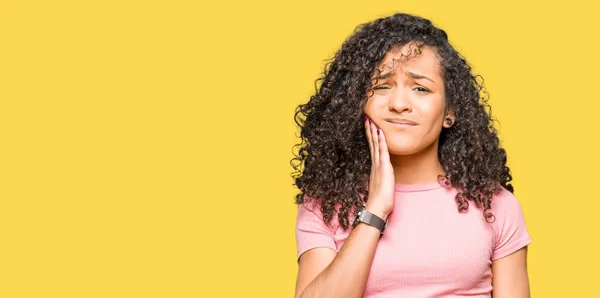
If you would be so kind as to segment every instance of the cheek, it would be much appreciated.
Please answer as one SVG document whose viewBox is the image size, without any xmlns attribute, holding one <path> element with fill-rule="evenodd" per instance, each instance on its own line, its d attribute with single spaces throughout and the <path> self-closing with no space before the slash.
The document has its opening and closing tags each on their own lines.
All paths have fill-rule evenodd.
<svg viewBox="0 0 600 298">
<path fill-rule="evenodd" d="M 428 144 L 434 141 L 438 137 L 441 132 L 442 128 L 444 112 L 444 103 L 440 100 L 438 101 L 430 102 L 426 104 L 421 104 L 416 107 L 419 111 L 420 120 L 421 125 L 419 128 L 419 134 L 421 137 L 421 143 Z"/>
<path fill-rule="evenodd" d="M 421 118 L 422 123 L 429 127 L 434 126 L 441 124 L 441 119 L 443 115 L 444 109 L 444 105 L 437 102 L 430 102 L 418 103 L 413 107 L 418 110 L 419 117 Z"/>
<path fill-rule="evenodd" d="M 367 99 L 364 110 L 365 110 L 365 113 L 373 117 L 375 117 L 386 107 L 387 103 L 387 99 L 383 96 L 374 95 L 373 97 Z"/>
</svg>

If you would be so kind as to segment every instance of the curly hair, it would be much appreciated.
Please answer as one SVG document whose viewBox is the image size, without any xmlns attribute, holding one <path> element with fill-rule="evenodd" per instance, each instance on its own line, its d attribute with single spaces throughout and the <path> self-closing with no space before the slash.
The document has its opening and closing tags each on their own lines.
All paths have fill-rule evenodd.
<svg viewBox="0 0 600 298">
<path fill-rule="evenodd" d="M 324 220 L 329 224 L 337 212 L 339 224 L 346 230 L 350 225 L 348 215 L 353 215 L 368 197 L 368 185 L 371 168 L 371 158 L 363 123 L 364 107 L 373 84 L 371 78 L 388 51 L 393 48 L 416 42 L 418 47 L 427 46 L 433 49 L 439 61 L 446 95 L 445 105 L 455 113 L 456 123 L 449 128 L 444 128 L 439 137 L 438 159 L 447 174 L 437 177 L 440 181 L 459 190 L 455 198 L 459 212 L 467 210 L 471 200 L 479 207 L 483 206 L 483 215 L 486 221 L 493 222 L 494 217 L 490 211 L 492 196 L 503 187 L 513 193 L 514 189 L 509 183 L 512 179 L 505 150 L 501 147 L 488 102 L 490 96 L 483 86 L 483 78 L 479 75 L 474 75 L 469 64 L 449 43 L 447 34 L 425 18 L 403 13 L 396 14 L 358 25 L 331 59 L 326 60 L 323 75 L 315 81 L 315 92 L 307 103 L 298 105 L 293 119 L 300 128 L 300 142 L 293 146 L 298 149 L 290 163 L 294 169 L 292 176 L 299 191 L 295 199 L 296 204 L 301 204 L 310 198 L 319 198 Z"/>
</svg>

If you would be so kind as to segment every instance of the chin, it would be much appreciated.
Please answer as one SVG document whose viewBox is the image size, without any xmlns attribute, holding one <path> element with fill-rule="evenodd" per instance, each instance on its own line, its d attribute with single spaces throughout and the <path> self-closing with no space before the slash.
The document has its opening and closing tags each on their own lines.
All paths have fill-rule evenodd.
<svg viewBox="0 0 600 298">
<path fill-rule="evenodd" d="M 414 145 L 407 142 L 388 142 L 388 150 L 391 155 L 396 155 L 400 156 L 405 155 L 411 155 L 416 153 L 423 149 L 423 148 Z"/>
</svg>

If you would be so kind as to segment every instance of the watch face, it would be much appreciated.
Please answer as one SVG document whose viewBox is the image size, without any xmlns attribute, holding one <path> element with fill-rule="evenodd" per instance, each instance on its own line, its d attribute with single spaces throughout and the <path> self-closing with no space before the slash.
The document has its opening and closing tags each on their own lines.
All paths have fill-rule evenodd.
<svg viewBox="0 0 600 298">
<path fill-rule="evenodd" d="M 357 214 L 353 223 L 353 226 L 356 226 L 360 221 L 360 217 L 362 213 L 362 210 L 364 210 L 362 207 L 357 213 Z"/>
</svg>

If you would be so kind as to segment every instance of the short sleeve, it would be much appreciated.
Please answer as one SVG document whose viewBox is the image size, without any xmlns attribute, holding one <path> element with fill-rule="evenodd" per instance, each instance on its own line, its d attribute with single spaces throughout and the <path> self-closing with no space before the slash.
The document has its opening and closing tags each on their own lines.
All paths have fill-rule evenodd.
<svg viewBox="0 0 600 298">
<path fill-rule="evenodd" d="M 494 225 L 495 243 L 491 260 L 496 260 L 502 258 L 511 254 L 532 242 L 530 235 L 529 235 L 521 206 L 514 194 L 503 188 L 492 200 L 492 207 L 491 211 L 495 218 Z"/>
<path fill-rule="evenodd" d="M 337 251 L 335 241 L 334 242 L 335 229 L 324 222 L 322 213 L 319 204 L 310 204 L 305 202 L 305 203 L 299 205 L 297 214 L 296 229 L 297 261 L 303 253 L 313 248 L 322 247 L 327 247 Z"/>
</svg>

